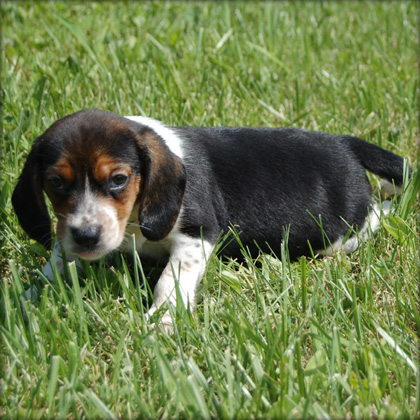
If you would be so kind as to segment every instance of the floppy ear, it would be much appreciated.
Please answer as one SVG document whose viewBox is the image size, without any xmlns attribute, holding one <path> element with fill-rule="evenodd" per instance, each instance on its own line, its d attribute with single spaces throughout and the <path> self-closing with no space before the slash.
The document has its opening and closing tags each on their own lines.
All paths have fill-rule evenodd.
<svg viewBox="0 0 420 420">
<path fill-rule="evenodd" d="M 137 136 L 137 141 L 140 151 L 141 164 L 146 166 L 144 175 L 145 177 L 142 196 L 139 211 L 139 220 L 140 228 L 143 234 L 148 240 L 155 241 L 161 240 L 167 236 L 173 227 L 179 214 L 181 207 L 186 186 L 186 175 L 184 166 L 180 158 L 170 151 L 166 144 L 153 131 L 149 130 Z"/>
<path fill-rule="evenodd" d="M 39 163 L 38 152 L 41 141 L 39 137 L 35 142 L 28 156 L 23 170 L 12 196 L 12 204 L 22 227 L 30 237 L 49 249 L 51 246 L 52 235 L 51 234 L 51 221 L 44 198 Z"/>
</svg>

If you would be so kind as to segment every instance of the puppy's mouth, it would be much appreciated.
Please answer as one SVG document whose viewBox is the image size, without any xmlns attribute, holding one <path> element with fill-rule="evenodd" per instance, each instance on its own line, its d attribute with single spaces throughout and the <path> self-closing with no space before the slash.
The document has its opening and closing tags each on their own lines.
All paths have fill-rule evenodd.
<svg viewBox="0 0 420 420">
<path fill-rule="evenodd" d="M 112 248 L 108 248 L 99 244 L 98 246 L 83 246 L 76 244 L 72 241 L 63 241 L 62 246 L 65 251 L 74 255 L 84 260 L 91 261 L 97 260 L 105 256 L 114 250 Z"/>
<path fill-rule="evenodd" d="M 109 245 L 102 242 L 104 241 L 99 241 L 99 243 L 95 245 L 83 245 L 75 243 L 75 241 L 67 237 L 62 240 L 61 241 L 59 237 L 62 247 L 66 252 L 75 255 L 79 258 L 84 260 L 91 261 L 97 260 L 105 256 L 118 248 L 112 245 L 116 244 L 109 244 L 110 246 L 106 246 Z"/>
<path fill-rule="evenodd" d="M 99 259 L 107 254 L 109 252 L 99 251 L 91 251 L 87 252 L 75 252 L 76 255 L 80 258 L 84 260 L 93 261 Z"/>
</svg>

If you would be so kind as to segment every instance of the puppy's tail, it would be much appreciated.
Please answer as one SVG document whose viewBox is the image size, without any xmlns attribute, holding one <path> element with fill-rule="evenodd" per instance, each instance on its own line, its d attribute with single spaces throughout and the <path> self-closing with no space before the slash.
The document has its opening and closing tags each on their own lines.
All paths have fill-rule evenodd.
<svg viewBox="0 0 420 420">
<path fill-rule="evenodd" d="M 350 149 L 364 167 L 364 168 L 395 185 L 401 187 L 403 183 L 404 169 L 404 159 L 400 156 L 395 154 L 376 145 L 367 142 L 356 137 L 348 136 L 344 136 L 343 139 L 347 144 Z M 410 177 L 412 170 L 410 166 L 409 171 Z"/>
</svg>

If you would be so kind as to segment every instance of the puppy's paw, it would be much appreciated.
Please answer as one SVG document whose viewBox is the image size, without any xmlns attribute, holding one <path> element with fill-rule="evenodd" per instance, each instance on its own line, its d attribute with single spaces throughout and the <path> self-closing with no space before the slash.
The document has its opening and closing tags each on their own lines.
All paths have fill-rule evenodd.
<svg viewBox="0 0 420 420">
<path fill-rule="evenodd" d="M 168 334 L 170 335 L 174 333 L 174 329 L 173 320 L 171 314 L 170 315 L 169 311 L 166 311 L 161 318 L 159 323 L 159 327 Z"/>
<path fill-rule="evenodd" d="M 172 334 L 174 332 L 173 323 L 173 319 L 168 309 L 162 316 L 162 317 L 155 322 L 151 323 L 150 323 L 150 327 L 154 329 L 159 327 L 159 328 L 163 330 L 168 334 Z M 145 315 L 146 321 L 150 322 L 152 317 L 153 315 L 158 309 L 155 305 L 152 305 L 152 306 L 149 310 Z"/>
<path fill-rule="evenodd" d="M 36 286 L 32 286 L 26 290 L 23 296 L 23 298 L 27 301 L 34 303 L 38 300 L 39 296 L 39 292 L 37 287 Z"/>
<path fill-rule="evenodd" d="M 150 322 L 151 318 L 158 308 L 153 304 L 149 309 L 147 313 L 145 314 L 145 318 L 147 322 Z"/>
<path fill-rule="evenodd" d="M 20 307 L 24 321 L 28 323 L 28 316 L 25 308 L 25 304 L 28 302 L 35 304 L 39 297 L 39 292 L 37 287 L 35 286 L 31 286 L 30 288 L 26 290 L 22 296 L 20 296 L 19 301 Z"/>
</svg>

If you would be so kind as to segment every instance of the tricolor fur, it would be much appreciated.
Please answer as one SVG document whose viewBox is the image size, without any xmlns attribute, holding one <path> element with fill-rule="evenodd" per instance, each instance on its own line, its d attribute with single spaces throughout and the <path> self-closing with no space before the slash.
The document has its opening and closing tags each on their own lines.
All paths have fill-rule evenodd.
<svg viewBox="0 0 420 420">
<path fill-rule="evenodd" d="M 378 225 L 378 209 L 371 206 L 371 188 L 364 170 L 373 172 L 400 187 L 403 180 L 403 158 L 356 137 L 315 132 L 294 128 L 168 127 L 158 121 L 143 117 L 122 117 L 112 113 L 98 110 L 84 110 L 59 120 L 35 141 L 13 195 L 13 204 L 21 225 L 29 236 L 49 248 L 52 242 L 51 223 L 43 192 L 50 198 L 57 220 L 57 242 L 54 254 L 58 261 L 62 249 L 70 259 L 97 259 L 117 249 L 130 249 L 133 233 L 138 252 L 153 255 L 169 255 L 169 261 L 156 286 L 150 315 L 167 300 L 175 304 L 175 283 L 177 279 L 184 305 L 193 306 L 196 289 L 205 271 L 206 262 L 222 232 L 228 232 L 232 226 L 239 233 L 242 244 L 255 256 L 262 250 L 279 255 L 286 231 L 289 256 L 311 255 L 312 250 L 327 254 L 337 247 L 351 253 L 359 244 L 355 234 L 345 244 L 341 243 L 350 229 L 364 232 L 369 224 Z M 238 241 L 231 241 L 223 250 L 223 254 L 236 258 L 242 257 Z M 52 279 L 51 262 L 45 267 L 45 274 Z"/>
</svg>

